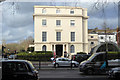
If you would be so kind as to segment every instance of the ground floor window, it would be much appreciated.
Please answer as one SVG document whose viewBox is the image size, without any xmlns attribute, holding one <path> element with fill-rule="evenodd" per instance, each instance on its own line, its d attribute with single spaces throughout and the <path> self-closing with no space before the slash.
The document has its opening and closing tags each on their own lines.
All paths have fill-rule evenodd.
<svg viewBox="0 0 120 80">
<path fill-rule="evenodd" d="M 70 48 L 70 53 L 74 53 L 75 52 L 74 49 L 74 45 L 71 45 Z"/>
<path fill-rule="evenodd" d="M 43 45 L 42 50 L 42 51 L 46 51 L 46 45 Z"/>
</svg>

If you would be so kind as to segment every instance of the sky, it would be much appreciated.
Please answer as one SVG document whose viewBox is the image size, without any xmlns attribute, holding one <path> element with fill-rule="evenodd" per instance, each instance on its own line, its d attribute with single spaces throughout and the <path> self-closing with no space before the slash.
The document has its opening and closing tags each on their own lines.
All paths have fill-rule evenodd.
<svg viewBox="0 0 120 80">
<path fill-rule="evenodd" d="M 1 24 L 0 31 L 0 40 L 6 40 L 7 43 L 11 43 L 18 42 L 21 40 L 25 39 L 29 36 L 33 36 L 34 38 L 34 33 L 33 16 L 34 9 L 33 7 L 34 5 L 47 6 L 67 6 L 80 7 L 87 8 L 88 10 L 88 17 L 89 15 L 88 23 L 88 27 L 89 29 L 93 29 L 97 27 L 100 29 L 102 29 L 102 28 L 104 21 L 106 22 L 107 26 L 108 27 L 112 29 L 113 29 L 117 28 L 118 22 L 118 4 L 113 2 L 109 2 L 105 5 L 104 12 L 103 14 L 103 9 L 101 7 L 102 3 L 99 4 L 100 7 L 96 7 L 100 9 L 96 9 L 92 6 L 94 6 L 95 2 L 63 2 L 54 2 L 54 0 L 53 1 L 53 2 L 21 2 L 4 2 L 1 4 L 0 5 L 2 8 L 1 12 L 0 12 L 2 20 L 0 20 L 0 26 Z"/>
</svg>

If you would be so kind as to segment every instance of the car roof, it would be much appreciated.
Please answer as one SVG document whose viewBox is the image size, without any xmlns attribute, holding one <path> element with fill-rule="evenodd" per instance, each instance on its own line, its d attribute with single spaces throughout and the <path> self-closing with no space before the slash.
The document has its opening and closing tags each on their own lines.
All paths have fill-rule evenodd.
<svg viewBox="0 0 120 80">
<path fill-rule="evenodd" d="M 29 62 L 26 60 L 1 60 L 0 62 Z"/>
</svg>

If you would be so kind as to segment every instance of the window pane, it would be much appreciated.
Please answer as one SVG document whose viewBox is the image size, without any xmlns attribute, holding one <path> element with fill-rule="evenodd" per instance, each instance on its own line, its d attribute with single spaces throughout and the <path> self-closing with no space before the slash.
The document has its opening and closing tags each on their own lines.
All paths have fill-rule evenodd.
<svg viewBox="0 0 120 80">
<path fill-rule="evenodd" d="M 46 20 L 44 18 L 42 21 L 42 25 L 45 26 L 46 24 Z"/>
<path fill-rule="evenodd" d="M 57 8 L 56 13 L 60 13 L 60 10 L 58 9 Z"/>
<path fill-rule="evenodd" d="M 42 32 L 42 41 L 46 41 L 46 39 L 47 33 L 46 32 Z"/>
<path fill-rule="evenodd" d="M 21 71 L 19 72 L 24 71 L 22 72 L 27 71 L 27 69 L 24 63 L 17 63 L 17 71 Z"/>
<path fill-rule="evenodd" d="M 71 20 L 70 23 L 71 26 L 74 26 L 75 24 L 75 20 Z"/>
<path fill-rule="evenodd" d="M 42 13 L 46 13 L 46 9 L 42 9 Z"/>
<path fill-rule="evenodd" d="M 15 72 L 16 70 L 16 64 L 13 62 L 6 62 L 4 63 L 3 64 L 3 72 Z"/>
<path fill-rule="evenodd" d="M 46 45 L 43 45 L 42 50 L 42 51 L 46 51 Z"/>
<path fill-rule="evenodd" d="M 56 26 L 60 26 L 61 24 L 61 20 L 56 20 Z"/>
<path fill-rule="evenodd" d="M 94 44 L 94 42 L 91 42 L 91 44 Z"/>
<path fill-rule="evenodd" d="M 71 32 L 71 41 L 75 41 L 75 32 Z"/>
<path fill-rule="evenodd" d="M 57 41 L 61 41 L 61 32 L 57 32 L 56 35 Z"/>
<path fill-rule="evenodd" d="M 74 45 L 71 45 L 70 49 L 70 53 L 74 53 Z"/>
<path fill-rule="evenodd" d="M 70 14 L 74 14 L 74 10 L 72 10 L 71 9 Z"/>
</svg>

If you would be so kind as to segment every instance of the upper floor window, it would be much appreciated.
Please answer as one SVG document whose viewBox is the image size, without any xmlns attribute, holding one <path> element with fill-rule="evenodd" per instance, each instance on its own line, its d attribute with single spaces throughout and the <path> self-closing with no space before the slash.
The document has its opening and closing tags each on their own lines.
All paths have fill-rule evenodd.
<svg viewBox="0 0 120 80">
<path fill-rule="evenodd" d="M 61 20 L 56 20 L 56 26 L 60 26 L 61 24 Z"/>
<path fill-rule="evenodd" d="M 71 32 L 71 41 L 75 41 L 75 32 Z"/>
<path fill-rule="evenodd" d="M 91 38 L 94 38 L 94 36 L 91 36 Z"/>
<path fill-rule="evenodd" d="M 43 19 L 42 22 L 42 26 L 46 26 L 47 24 L 46 19 Z"/>
<path fill-rule="evenodd" d="M 47 41 L 47 32 L 42 32 L 42 41 Z"/>
<path fill-rule="evenodd" d="M 60 13 L 60 9 L 58 9 L 57 8 L 56 13 Z"/>
<path fill-rule="evenodd" d="M 105 37 L 100 37 L 102 39 Z"/>
<path fill-rule="evenodd" d="M 70 10 L 70 14 L 74 14 L 74 10 Z"/>
<path fill-rule="evenodd" d="M 42 13 L 46 13 L 46 9 L 42 9 Z"/>
<path fill-rule="evenodd" d="M 93 43 L 95 42 L 91 42 L 91 45 L 95 44 Z"/>
<path fill-rule="evenodd" d="M 61 41 L 61 32 L 56 32 L 56 41 Z"/>
<path fill-rule="evenodd" d="M 75 26 L 75 20 L 70 20 L 70 24 L 71 26 Z"/>
<path fill-rule="evenodd" d="M 75 52 L 74 48 L 75 50 L 74 45 L 71 45 L 70 48 L 70 53 L 74 53 Z"/>
</svg>

